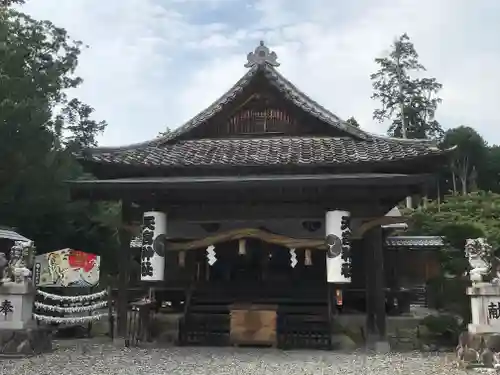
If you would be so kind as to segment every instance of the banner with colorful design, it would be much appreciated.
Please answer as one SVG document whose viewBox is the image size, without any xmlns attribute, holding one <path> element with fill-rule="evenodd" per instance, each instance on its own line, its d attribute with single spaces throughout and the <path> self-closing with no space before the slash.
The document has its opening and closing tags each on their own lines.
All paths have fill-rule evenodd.
<svg viewBox="0 0 500 375">
<path fill-rule="evenodd" d="M 71 249 L 64 249 L 36 256 L 33 273 L 35 285 L 42 287 L 91 287 L 97 285 L 99 281 L 100 265 L 100 257 L 94 254 L 84 252 Z"/>
</svg>

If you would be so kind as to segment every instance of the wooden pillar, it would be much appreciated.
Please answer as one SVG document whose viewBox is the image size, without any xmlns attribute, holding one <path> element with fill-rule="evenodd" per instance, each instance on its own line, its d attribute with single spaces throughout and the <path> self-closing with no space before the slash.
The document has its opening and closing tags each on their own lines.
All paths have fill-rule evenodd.
<svg viewBox="0 0 500 375">
<path fill-rule="evenodd" d="M 391 251 L 393 251 L 395 261 L 393 266 L 394 274 L 394 284 L 395 282 L 394 288 L 399 291 L 401 287 L 401 279 L 400 264 L 402 264 L 402 260 L 405 258 L 401 256 L 401 248 L 395 248 Z"/>
<path fill-rule="evenodd" d="M 391 267 L 392 283 L 390 287 L 393 293 L 391 298 L 396 299 L 397 306 L 393 306 L 395 311 L 398 315 L 402 312 L 401 307 L 402 297 L 400 277 L 400 269 L 399 265 L 401 261 L 401 252 L 399 248 L 394 248 L 390 250 L 384 248 L 384 249 L 388 255 L 390 251 L 390 254 L 393 260 Z"/>
<path fill-rule="evenodd" d="M 131 236 L 130 225 L 132 221 L 132 207 L 130 202 L 126 201 L 122 201 L 121 220 L 121 225 L 119 229 L 120 251 L 118 255 L 119 268 L 118 287 L 117 316 L 117 331 L 119 337 L 125 338 L 127 334 L 127 323 L 128 301 L 128 293 L 130 270 L 130 261 L 131 253 L 130 244 Z"/>
<path fill-rule="evenodd" d="M 367 336 L 372 336 L 376 333 L 375 326 L 375 279 L 374 256 L 373 241 L 376 240 L 372 229 L 366 232 L 363 238 L 364 267 L 365 271 L 365 287 L 366 309 L 366 322 Z"/>
<path fill-rule="evenodd" d="M 331 283 L 327 283 L 327 293 L 328 313 L 328 321 L 330 330 L 330 334 L 333 334 L 334 320 L 335 310 L 334 291 Z"/>
<path fill-rule="evenodd" d="M 386 337 L 386 302 L 385 281 L 384 262 L 383 239 L 382 227 L 373 228 L 372 241 L 373 255 L 374 283 L 374 288 L 376 320 L 376 326 L 379 340 L 383 341 Z"/>
</svg>

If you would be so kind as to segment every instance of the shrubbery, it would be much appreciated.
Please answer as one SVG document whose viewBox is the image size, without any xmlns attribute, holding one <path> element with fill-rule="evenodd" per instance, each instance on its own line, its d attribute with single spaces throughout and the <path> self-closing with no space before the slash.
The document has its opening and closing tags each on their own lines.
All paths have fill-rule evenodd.
<svg viewBox="0 0 500 375">
<path fill-rule="evenodd" d="M 449 196 L 442 202 L 429 202 L 426 206 L 404 212 L 411 218 L 409 233 L 415 235 L 433 235 L 445 237 L 446 246 L 440 249 L 438 254 L 442 270 L 440 276 L 428 281 L 428 298 L 430 306 L 443 312 L 441 316 L 429 316 L 422 321 L 433 340 L 438 340 L 441 344 L 450 343 L 456 344 L 460 332 L 466 329 L 466 324 L 470 322 L 470 303 L 469 298 L 466 294 L 466 289 L 470 284 L 468 276 L 469 264 L 464 251 L 466 239 L 483 237 L 492 245 L 497 256 L 500 248 L 500 195 L 494 193 L 481 191 L 464 195 L 457 195 Z"/>
</svg>

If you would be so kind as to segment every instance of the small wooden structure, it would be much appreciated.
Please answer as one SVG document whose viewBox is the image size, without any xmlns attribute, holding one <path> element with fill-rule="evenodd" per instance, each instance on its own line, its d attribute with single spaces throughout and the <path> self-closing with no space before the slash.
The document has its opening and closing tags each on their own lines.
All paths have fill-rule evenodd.
<svg viewBox="0 0 500 375">
<path fill-rule="evenodd" d="M 269 305 L 257 305 L 253 304 L 243 305 L 239 304 L 237 305 L 231 305 L 230 310 L 231 317 L 230 334 L 230 340 L 233 345 L 267 345 L 275 347 L 277 344 L 277 306 Z"/>
<path fill-rule="evenodd" d="M 79 156 L 79 162 L 96 178 L 70 182 L 75 199 L 121 200 L 124 226 L 121 235 L 120 279 L 118 325 L 121 333 L 126 332 L 127 288 L 129 284 L 131 227 L 142 225 L 141 281 L 158 291 L 156 298 L 171 300 L 182 297 L 184 317 L 181 324 L 180 341 L 186 344 L 230 344 L 253 336 L 247 332 L 261 332 L 271 342 L 271 316 L 276 316 L 276 339 L 279 346 L 328 347 L 336 314 L 357 311 L 365 311 L 368 334 L 384 341 L 387 304 L 406 291 L 388 287 L 384 267 L 384 246 L 388 232 L 383 227 L 403 220 L 385 215 L 408 195 L 420 193 L 449 155 L 426 140 L 393 139 L 372 134 L 347 123 L 304 94 L 278 71 L 277 56 L 262 43 L 248 56 L 247 73 L 213 104 L 173 132 L 148 142 L 124 147 L 91 149 Z M 254 327 L 244 327 L 244 321 L 261 321 Z M 232 308 L 242 304 L 249 307 L 244 312 Z M 342 305 L 336 296 L 342 295 Z"/>
</svg>

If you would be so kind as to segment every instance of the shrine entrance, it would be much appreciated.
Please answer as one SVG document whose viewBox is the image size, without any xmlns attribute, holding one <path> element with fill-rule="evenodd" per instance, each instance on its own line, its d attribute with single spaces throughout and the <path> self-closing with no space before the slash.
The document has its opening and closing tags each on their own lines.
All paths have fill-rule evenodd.
<svg viewBox="0 0 500 375">
<path fill-rule="evenodd" d="M 198 267 L 199 273 L 196 277 L 196 285 L 193 289 L 181 331 L 181 339 L 184 344 L 207 344 L 264 345 L 284 347 L 305 347 L 328 348 L 330 344 L 330 330 L 329 309 L 325 276 L 325 252 L 318 250 L 293 251 L 293 257 L 289 248 L 256 239 L 246 239 L 216 244 L 216 261 L 211 266 L 203 259 L 204 268 Z M 198 259 L 207 258 L 204 250 L 194 250 Z"/>
</svg>

